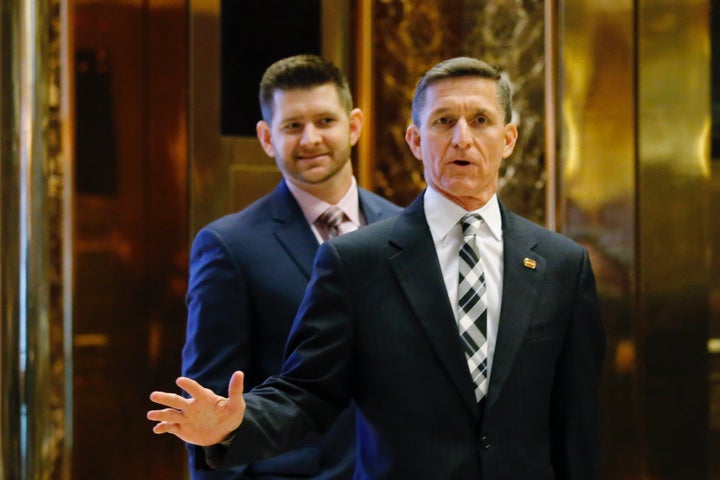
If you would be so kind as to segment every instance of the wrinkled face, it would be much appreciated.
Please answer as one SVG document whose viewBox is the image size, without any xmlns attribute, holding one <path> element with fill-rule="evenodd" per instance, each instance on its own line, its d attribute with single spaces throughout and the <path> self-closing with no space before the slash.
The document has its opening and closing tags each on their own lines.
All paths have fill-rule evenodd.
<svg viewBox="0 0 720 480">
<path fill-rule="evenodd" d="M 406 131 L 406 140 L 416 158 L 423 162 L 425 181 L 440 193 L 468 210 L 476 209 L 484 205 L 496 191 L 501 162 L 512 153 L 518 135 L 516 125 L 504 123 L 504 114 L 498 102 L 497 82 L 491 79 L 468 76 L 444 79 L 428 87 L 424 109 L 420 114 L 420 125 L 411 125 Z"/>
<path fill-rule="evenodd" d="M 305 89 L 275 90 L 273 98 L 274 104 L 271 125 L 261 120 L 257 125 L 257 134 L 263 148 L 268 155 L 274 158 L 278 167 L 286 178 L 299 186 L 320 184 L 332 178 L 340 172 L 351 175 L 352 170 L 349 163 L 351 150 L 359 138 L 362 125 L 362 113 L 356 109 L 348 114 L 341 105 L 337 91 L 333 83 Z"/>
</svg>

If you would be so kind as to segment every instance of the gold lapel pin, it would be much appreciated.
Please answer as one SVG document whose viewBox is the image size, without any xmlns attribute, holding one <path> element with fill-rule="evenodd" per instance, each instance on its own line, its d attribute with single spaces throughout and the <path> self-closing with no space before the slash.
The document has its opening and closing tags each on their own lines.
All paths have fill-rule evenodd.
<svg viewBox="0 0 720 480">
<path fill-rule="evenodd" d="M 524 258 L 523 263 L 524 267 L 534 270 L 535 269 L 537 265 L 536 261 L 530 258 Z"/>
</svg>

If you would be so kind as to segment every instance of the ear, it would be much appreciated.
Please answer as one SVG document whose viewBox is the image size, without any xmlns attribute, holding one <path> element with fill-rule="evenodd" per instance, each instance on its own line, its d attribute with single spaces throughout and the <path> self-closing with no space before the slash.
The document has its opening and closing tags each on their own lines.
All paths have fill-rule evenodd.
<svg viewBox="0 0 720 480">
<path fill-rule="evenodd" d="M 256 125 L 256 131 L 258 139 L 262 147 L 267 155 L 273 158 L 275 155 L 273 146 L 271 142 L 271 129 L 269 124 L 261 120 Z"/>
<path fill-rule="evenodd" d="M 421 140 L 419 128 L 414 123 L 407 127 L 405 139 L 410 149 L 413 154 L 417 159 L 422 161 L 421 144 Z"/>
<path fill-rule="evenodd" d="M 507 158 L 511 155 L 514 150 L 518 136 L 518 132 L 517 127 L 514 123 L 510 123 L 505 126 L 505 145 L 503 149 L 503 159 Z"/>
<path fill-rule="evenodd" d="M 364 116 L 363 112 L 360 109 L 356 108 L 349 113 L 349 120 L 350 142 L 351 146 L 356 145 L 362 131 Z"/>
</svg>

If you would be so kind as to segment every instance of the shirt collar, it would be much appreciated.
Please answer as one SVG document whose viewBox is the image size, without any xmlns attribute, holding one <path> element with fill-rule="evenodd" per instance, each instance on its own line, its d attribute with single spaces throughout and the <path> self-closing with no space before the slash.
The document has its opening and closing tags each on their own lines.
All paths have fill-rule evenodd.
<svg viewBox="0 0 720 480">
<path fill-rule="evenodd" d="M 428 185 L 424 197 L 424 208 L 429 227 L 434 240 L 442 242 L 458 223 L 464 214 L 471 213 L 445 197 Z M 487 203 L 480 208 L 472 211 L 480 214 L 492 234 L 498 241 L 502 240 L 502 220 L 497 196 L 495 193 Z"/>
<path fill-rule="evenodd" d="M 313 224 L 317 219 L 331 204 L 328 203 L 314 196 L 303 190 L 291 182 L 285 181 L 286 185 L 298 203 L 308 223 Z M 345 214 L 350 221 L 357 225 L 361 225 L 359 205 L 359 193 L 357 183 L 353 175 L 351 179 L 351 184 L 348 190 L 341 200 L 336 204 Z"/>
</svg>

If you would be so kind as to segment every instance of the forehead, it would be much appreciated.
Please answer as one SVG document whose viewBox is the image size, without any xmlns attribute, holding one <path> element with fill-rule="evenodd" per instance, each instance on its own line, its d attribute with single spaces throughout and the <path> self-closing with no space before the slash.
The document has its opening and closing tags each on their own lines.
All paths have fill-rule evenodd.
<svg viewBox="0 0 720 480">
<path fill-rule="evenodd" d="M 275 113 L 279 113 L 283 115 L 287 115 L 311 111 L 316 111 L 342 109 L 340 100 L 335 84 L 329 83 L 321 85 L 305 88 L 300 88 L 284 90 L 277 89 L 273 94 L 273 109 Z"/>
<path fill-rule="evenodd" d="M 498 99 L 498 86 L 496 80 L 480 77 L 467 77 L 455 77 L 440 80 L 430 85 L 426 91 L 426 99 L 422 115 L 426 116 L 435 111 L 449 109 L 454 110 L 459 109 L 463 110 L 468 109 L 474 110 L 479 109 L 501 111 Z"/>
</svg>

